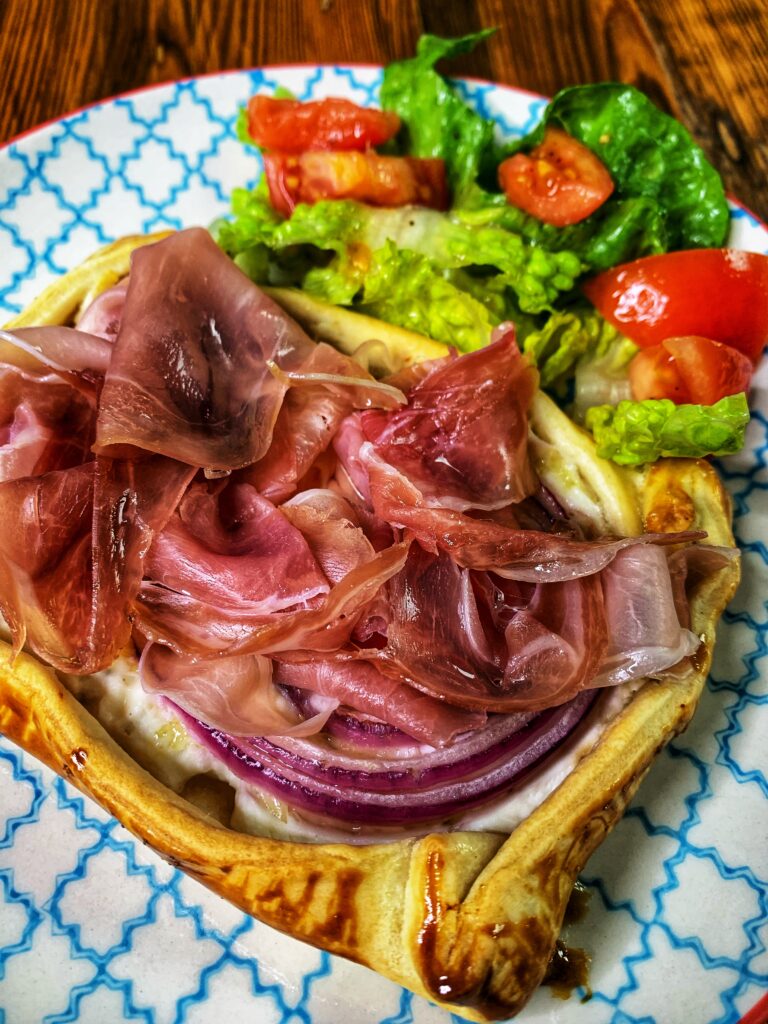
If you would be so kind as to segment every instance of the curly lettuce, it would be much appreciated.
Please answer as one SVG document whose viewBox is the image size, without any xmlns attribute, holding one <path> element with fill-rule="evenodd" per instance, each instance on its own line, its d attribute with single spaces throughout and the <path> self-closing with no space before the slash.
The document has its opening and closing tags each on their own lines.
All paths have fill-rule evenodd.
<svg viewBox="0 0 768 1024">
<path fill-rule="evenodd" d="M 604 352 L 623 336 L 593 309 L 572 309 L 567 311 L 555 311 L 541 326 L 524 332 L 522 347 L 524 352 L 539 369 L 541 387 L 557 389 L 567 378 L 572 376 L 577 365 L 584 357 Z M 634 355 L 635 346 L 631 346 Z"/>
<path fill-rule="evenodd" d="M 584 267 L 578 257 L 567 251 L 551 253 L 498 226 L 472 228 L 443 213 L 423 208 L 380 209 L 349 200 L 324 200 L 311 205 L 299 204 L 287 220 L 274 213 L 261 188 L 249 192 L 239 189 L 233 199 L 234 221 L 214 224 L 216 240 L 256 282 L 298 286 L 334 304 L 363 308 L 387 321 L 416 330 L 466 351 L 488 342 L 492 326 L 511 316 L 549 314 L 562 294 L 571 292 Z"/>
<path fill-rule="evenodd" d="M 469 226 L 480 227 L 492 224 L 519 235 L 530 243 L 552 252 L 569 251 L 578 257 L 589 271 L 600 271 L 642 256 L 666 252 L 671 245 L 664 212 L 656 201 L 647 197 L 611 198 L 589 217 L 577 224 L 561 228 L 540 221 L 508 203 L 504 195 L 485 191 L 476 184 L 465 193 L 463 204 L 452 211 L 454 218 Z"/>
<path fill-rule="evenodd" d="M 603 405 L 590 408 L 586 414 L 586 426 L 593 432 L 599 455 L 622 465 L 637 466 L 652 462 L 664 456 L 697 457 L 734 454 L 743 447 L 746 427 L 749 421 L 749 411 L 746 395 L 742 393 L 724 398 L 712 406 L 690 404 L 677 406 L 669 400 L 622 401 L 616 406 Z"/>
</svg>

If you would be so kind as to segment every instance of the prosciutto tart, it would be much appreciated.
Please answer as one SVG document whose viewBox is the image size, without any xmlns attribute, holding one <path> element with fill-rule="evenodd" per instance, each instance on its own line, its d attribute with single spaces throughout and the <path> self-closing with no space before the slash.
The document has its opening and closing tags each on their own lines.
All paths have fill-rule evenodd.
<svg viewBox="0 0 768 1024">
<path fill-rule="evenodd" d="M 505 1019 L 521 1009 L 545 975 L 576 875 L 624 810 L 658 751 L 691 720 L 709 666 L 717 621 L 739 580 L 727 498 L 713 468 L 700 460 L 667 460 L 631 473 L 597 458 L 592 441 L 541 393 L 510 332 L 501 330 L 488 348 L 460 358 L 424 338 L 324 306 L 297 292 L 259 292 L 198 229 L 164 238 L 129 238 L 106 248 L 50 288 L 1 335 L 0 604 L 10 634 L 0 672 L 0 730 L 90 795 L 160 854 L 247 912 L 292 935 L 369 967 L 473 1021 Z M 175 718 L 226 770 L 195 775 L 146 756 L 130 737 L 135 725 L 106 714 L 89 681 L 137 651 L 147 701 Z M 288 806 L 292 827 L 248 830 L 233 812 L 232 784 Z M 493 807 L 545 773 L 550 782 L 517 818 L 493 817 Z M 388 371 L 384 384 L 367 373 L 361 361 Z"/>
</svg>

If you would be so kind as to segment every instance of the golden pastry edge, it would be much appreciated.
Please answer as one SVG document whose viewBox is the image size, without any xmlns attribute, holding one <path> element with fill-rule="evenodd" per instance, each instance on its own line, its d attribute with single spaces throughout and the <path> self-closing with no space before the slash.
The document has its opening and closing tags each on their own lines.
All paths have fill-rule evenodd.
<svg viewBox="0 0 768 1024">
<path fill-rule="evenodd" d="M 506 1019 L 521 1010 L 543 979 L 575 879 L 589 857 L 621 815 L 660 749 L 687 726 L 699 699 L 711 659 L 716 623 L 739 582 L 738 560 L 701 584 L 692 601 L 692 629 L 704 638 L 692 671 L 681 680 L 646 683 L 562 784 L 506 840 L 494 833 L 456 832 L 364 846 L 294 843 L 251 836 L 228 829 L 149 775 L 119 747 L 49 669 L 25 653 L 11 665 L 9 645 L 0 646 L 0 731 L 90 796 L 163 857 L 251 915 L 295 937 L 365 965 L 471 1021 Z M 630 534 L 636 521 L 655 529 L 703 528 L 709 543 L 732 545 L 730 502 L 714 469 L 702 460 L 665 460 L 640 475 L 604 464 L 598 484 L 615 483 L 614 519 Z M 132 250 L 165 235 L 134 236 L 112 243 L 52 284 L 6 327 L 69 322 L 83 305 L 127 273 Z M 378 337 L 400 358 L 412 359 L 419 335 L 385 329 Z M 312 331 L 336 320 L 285 301 L 288 309 Z M 562 415 L 541 395 L 533 419 Z M 441 349 L 425 338 L 422 358 L 436 358 Z"/>
</svg>

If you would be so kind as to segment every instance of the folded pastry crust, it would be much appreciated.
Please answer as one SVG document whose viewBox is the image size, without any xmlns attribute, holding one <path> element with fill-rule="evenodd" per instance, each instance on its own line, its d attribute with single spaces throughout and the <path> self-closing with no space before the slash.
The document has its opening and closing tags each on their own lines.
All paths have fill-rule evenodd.
<svg viewBox="0 0 768 1024">
<path fill-rule="evenodd" d="M 738 583 L 738 560 L 700 583 L 691 600 L 692 628 L 704 641 L 684 678 L 644 684 L 562 784 L 507 837 L 483 832 L 446 833 L 363 846 L 285 842 L 235 832 L 152 777 L 116 743 L 51 670 L 26 653 L 11 663 L 7 644 L 0 651 L 0 731 L 92 797 L 162 856 L 248 913 L 289 934 L 367 966 L 472 1021 L 506 1019 L 520 1010 L 544 977 L 574 882 L 588 858 L 620 817 L 659 750 L 688 724 L 698 701 L 710 663 L 717 621 Z M 559 439 L 561 448 L 572 453 L 585 488 L 598 500 L 606 522 L 614 531 L 706 529 L 709 544 L 732 545 L 729 501 L 714 470 L 705 461 L 685 460 L 663 461 L 644 473 L 629 473 L 596 459 L 590 440 L 544 398 L 538 395 L 533 412 L 533 433 Z M 130 251 L 149 239 L 131 237 L 108 247 L 53 285 L 8 326 L 69 322 L 83 303 L 127 273 Z M 414 344 L 396 329 L 383 341 L 397 358 L 399 344 Z M 431 342 L 423 357 L 440 354 Z"/>
</svg>

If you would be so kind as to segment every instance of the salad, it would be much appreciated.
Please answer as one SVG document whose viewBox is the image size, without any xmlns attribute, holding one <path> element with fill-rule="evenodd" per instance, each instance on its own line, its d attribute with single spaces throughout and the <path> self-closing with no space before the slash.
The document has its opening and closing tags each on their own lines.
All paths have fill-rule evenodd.
<svg viewBox="0 0 768 1024">
<path fill-rule="evenodd" d="M 498 324 L 513 321 L 521 348 L 539 369 L 541 385 L 594 435 L 600 454 L 624 465 L 644 465 L 663 456 L 725 455 L 740 450 L 749 416 L 746 393 L 768 333 L 768 257 L 724 249 L 730 217 L 722 182 L 688 132 L 632 86 L 608 83 L 563 89 L 549 104 L 539 125 L 521 139 L 499 140 L 493 123 L 469 106 L 435 64 L 473 48 L 489 34 L 485 31 L 457 39 L 423 36 L 416 55 L 385 68 L 378 111 L 359 107 L 344 99 L 301 103 L 285 94 L 253 97 L 239 119 L 241 141 L 260 150 L 265 170 L 256 188 L 234 190 L 231 217 L 212 225 L 217 242 L 257 284 L 297 288 L 317 300 L 364 313 L 469 352 L 486 345 Z"/>
</svg>

